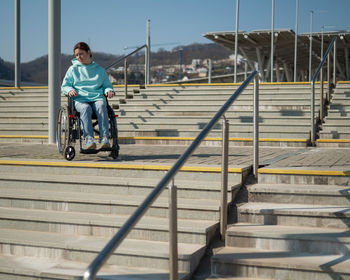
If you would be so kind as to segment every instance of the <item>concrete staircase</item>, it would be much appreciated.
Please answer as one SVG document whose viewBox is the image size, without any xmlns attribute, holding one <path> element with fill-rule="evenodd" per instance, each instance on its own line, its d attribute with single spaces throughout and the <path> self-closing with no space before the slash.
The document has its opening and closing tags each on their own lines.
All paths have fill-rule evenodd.
<svg viewBox="0 0 350 280">
<path fill-rule="evenodd" d="M 140 95 L 136 95 L 125 104 L 120 104 L 120 113 L 119 124 L 121 136 L 126 135 L 158 137 L 195 137 L 215 113 L 218 109 L 237 88 L 237 86 L 191 86 L 189 87 L 149 87 L 140 91 Z M 295 139 L 296 141 L 288 141 L 295 145 L 305 145 L 306 140 L 309 139 L 310 121 L 310 90 L 309 85 L 302 84 L 292 85 L 277 85 L 261 84 L 260 89 L 260 138 Z M 253 90 L 251 85 L 236 101 L 226 116 L 230 122 L 230 138 L 236 138 L 235 144 L 244 144 L 250 137 L 250 143 L 253 133 Z M 221 126 L 219 122 L 216 127 L 207 137 L 221 137 Z M 269 145 L 274 145 L 273 141 L 267 141 Z"/>
<path fill-rule="evenodd" d="M 164 137 L 181 139 L 188 138 L 194 138 L 208 122 L 218 109 L 237 88 L 237 86 L 229 85 L 215 86 L 189 86 L 185 87 L 173 86 L 149 87 L 135 91 L 134 98 L 127 100 L 126 104 L 119 104 L 119 99 L 112 99 L 110 102 L 113 107 L 119 107 L 119 116 L 118 120 L 119 134 L 122 142 L 126 142 L 131 139 L 133 143 L 137 137 L 149 137 L 153 139 L 139 139 L 139 142 L 146 143 L 162 142 Z M 260 84 L 260 136 L 262 145 L 305 146 L 310 134 L 310 84 L 281 85 L 277 84 Z M 22 135 L 21 141 L 46 141 L 48 131 L 47 114 L 47 108 L 48 104 L 47 89 L 43 88 L 0 90 L 0 128 L 2 139 L 9 135 L 15 136 Z M 247 90 L 236 100 L 231 109 L 226 115 L 230 122 L 230 138 L 237 145 L 252 145 L 253 125 L 253 106 L 252 85 Z M 208 138 L 221 138 L 221 122 L 216 127 L 208 136 Z M 118 96 L 123 97 L 124 93 L 118 88 Z M 67 102 L 63 96 L 62 103 Z M 38 138 L 29 136 L 39 136 Z"/>
<path fill-rule="evenodd" d="M 282 170 L 277 174 L 269 168 L 259 169 L 259 183 L 247 187 L 247 193 L 248 202 L 237 205 L 237 211 L 238 221 L 228 229 L 226 237 L 226 246 L 218 250 L 212 259 L 212 278 L 223 277 L 230 279 L 237 279 L 234 277 L 284 280 L 289 279 L 299 280 L 304 279 L 350 279 L 350 214 L 349 210 L 350 202 L 350 195 L 349 191 L 350 181 L 349 177 L 344 176 L 318 175 L 307 175 L 307 171 L 302 172 L 296 170 L 283 174 Z"/>
<path fill-rule="evenodd" d="M 149 165 L 137 168 L 137 164 L 132 167 L 127 165 L 116 167 L 109 165 L 79 163 L 34 161 L 17 160 L 17 161 L 2 160 L 0 171 L 0 279 L 80 279 L 88 265 L 155 186 L 164 173 Z M 175 179 L 178 190 L 178 213 L 179 267 L 181 279 L 188 279 L 195 270 L 212 238 L 218 231 L 220 195 L 220 173 L 212 172 L 208 174 L 202 173 L 197 167 L 196 171 L 179 172 Z M 168 235 L 168 194 L 165 190 L 131 232 L 100 272 L 98 279 L 168 279 L 168 258 L 169 254 Z M 228 195 L 228 202 L 237 190 L 242 179 L 243 173 L 230 173 L 229 183 L 233 190 Z"/>
<path fill-rule="evenodd" d="M 328 112 L 328 116 L 326 116 L 324 124 L 322 124 L 322 129 L 320 132 L 320 139 L 317 143 L 321 146 L 325 146 L 346 147 L 350 147 L 350 83 L 338 83 L 336 88 L 335 88 L 331 103 Z"/>
<path fill-rule="evenodd" d="M 2 88 L 0 91 L 0 127 L 1 135 L 8 135 L 17 136 L 21 135 L 28 136 L 41 136 L 38 141 L 44 141 L 48 134 L 48 90 L 46 86 L 41 88 L 11 89 L 6 89 Z M 11 138 L 11 140 L 15 140 L 17 138 Z"/>
</svg>

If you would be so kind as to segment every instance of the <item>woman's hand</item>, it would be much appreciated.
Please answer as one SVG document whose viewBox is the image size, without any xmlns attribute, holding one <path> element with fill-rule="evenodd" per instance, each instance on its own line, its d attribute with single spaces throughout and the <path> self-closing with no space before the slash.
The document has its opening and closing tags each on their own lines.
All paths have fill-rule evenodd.
<svg viewBox="0 0 350 280">
<path fill-rule="evenodd" d="M 109 98 L 111 98 L 115 96 L 115 92 L 110 90 L 111 91 L 108 91 L 105 95 Z"/>
<path fill-rule="evenodd" d="M 78 96 L 78 93 L 74 90 L 70 90 L 72 91 L 69 91 L 68 95 L 71 97 L 76 96 Z"/>
</svg>

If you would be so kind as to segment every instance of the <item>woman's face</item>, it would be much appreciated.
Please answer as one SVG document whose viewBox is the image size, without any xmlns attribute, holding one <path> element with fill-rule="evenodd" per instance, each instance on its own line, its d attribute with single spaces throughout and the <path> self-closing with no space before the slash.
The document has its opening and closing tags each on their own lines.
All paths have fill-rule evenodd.
<svg viewBox="0 0 350 280">
<path fill-rule="evenodd" d="M 88 52 L 84 50 L 80 49 L 75 49 L 74 53 L 76 58 L 80 63 L 85 64 L 90 64 L 92 60 L 91 59 L 91 53 L 89 50 Z"/>
</svg>

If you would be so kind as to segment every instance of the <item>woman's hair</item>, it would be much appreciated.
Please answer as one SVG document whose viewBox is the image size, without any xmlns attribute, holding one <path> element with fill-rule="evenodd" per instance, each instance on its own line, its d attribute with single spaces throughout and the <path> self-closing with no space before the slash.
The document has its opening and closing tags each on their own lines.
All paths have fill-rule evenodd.
<svg viewBox="0 0 350 280">
<path fill-rule="evenodd" d="M 90 52 L 90 57 L 92 57 L 91 50 L 88 44 L 84 42 L 79 42 L 74 46 L 73 53 L 74 53 L 76 49 L 81 49 L 87 52 L 91 51 Z"/>
</svg>

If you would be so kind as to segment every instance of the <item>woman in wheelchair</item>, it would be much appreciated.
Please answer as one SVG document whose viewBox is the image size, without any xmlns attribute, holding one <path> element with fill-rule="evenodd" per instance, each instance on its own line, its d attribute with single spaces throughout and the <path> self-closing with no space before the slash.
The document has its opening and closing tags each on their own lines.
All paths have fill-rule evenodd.
<svg viewBox="0 0 350 280">
<path fill-rule="evenodd" d="M 98 121 L 101 147 L 99 149 L 105 149 L 110 147 L 108 136 L 109 134 L 109 119 L 107 109 L 107 104 L 106 97 L 111 98 L 115 95 L 113 87 L 108 78 L 106 71 L 100 66 L 92 60 L 92 55 L 89 45 L 83 42 L 79 42 L 74 47 L 74 51 L 75 59 L 72 60 L 72 64 L 67 71 L 63 81 L 61 89 L 66 96 L 70 96 L 73 100 L 75 109 L 80 113 L 80 117 L 83 129 L 83 133 L 85 141 L 85 150 L 92 150 L 96 149 L 96 144 L 94 140 L 94 133 L 92 121 L 92 115 L 94 111 Z"/>
</svg>

